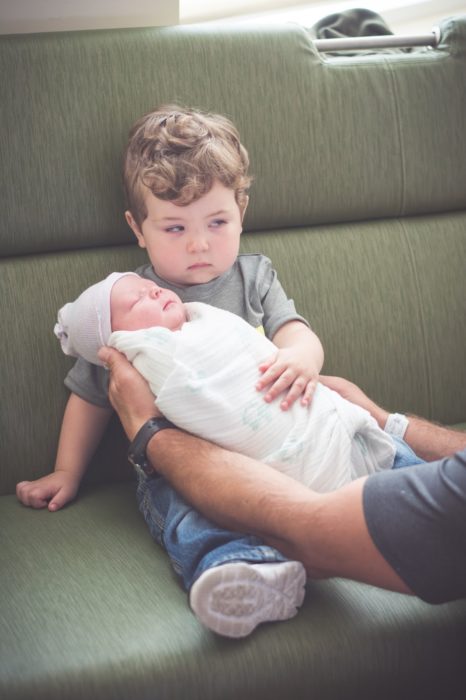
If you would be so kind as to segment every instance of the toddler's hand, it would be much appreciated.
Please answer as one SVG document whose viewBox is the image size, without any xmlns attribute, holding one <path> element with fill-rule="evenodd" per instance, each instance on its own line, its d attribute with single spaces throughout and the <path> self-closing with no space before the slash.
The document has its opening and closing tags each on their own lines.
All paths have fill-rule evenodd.
<svg viewBox="0 0 466 700">
<path fill-rule="evenodd" d="M 46 476 L 33 481 L 24 481 L 17 484 L 16 489 L 16 494 L 18 499 L 23 505 L 32 507 L 37 509 L 47 507 L 51 511 L 55 511 L 61 508 L 67 503 L 75 498 L 79 485 L 79 481 L 67 472 L 58 470 Z"/>
<path fill-rule="evenodd" d="M 307 361 L 296 352 L 294 348 L 282 348 L 271 358 L 259 365 L 259 370 L 264 374 L 255 386 L 258 391 L 268 389 L 263 399 L 269 403 L 289 388 L 289 391 L 280 403 L 280 407 L 284 410 L 288 409 L 298 397 L 301 397 L 301 403 L 304 407 L 310 404 L 319 379 L 319 373 L 307 358 Z"/>
</svg>

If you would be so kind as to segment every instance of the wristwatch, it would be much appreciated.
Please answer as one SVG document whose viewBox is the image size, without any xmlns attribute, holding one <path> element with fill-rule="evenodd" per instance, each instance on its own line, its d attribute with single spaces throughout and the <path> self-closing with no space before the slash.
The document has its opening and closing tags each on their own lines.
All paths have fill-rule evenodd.
<svg viewBox="0 0 466 700">
<path fill-rule="evenodd" d="M 128 459 L 132 466 L 143 470 L 148 476 L 155 470 L 147 459 L 146 452 L 148 443 L 151 439 L 158 431 L 169 428 L 176 429 L 175 425 L 167 419 L 163 417 L 152 417 L 140 428 L 130 445 L 128 451 Z"/>
</svg>

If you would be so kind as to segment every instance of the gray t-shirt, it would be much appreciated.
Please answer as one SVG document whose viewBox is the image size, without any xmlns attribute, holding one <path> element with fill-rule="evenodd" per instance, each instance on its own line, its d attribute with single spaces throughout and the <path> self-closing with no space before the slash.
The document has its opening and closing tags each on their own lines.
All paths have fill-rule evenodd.
<svg viewBox="0 0 466 700">
<path fill-rule="evenodd" d="M 369 477 L 364 486 L 363 497 L 364 512 L 367 526 L 372 539 L 382 555 L 416 595 L 429 603 L 441 603 L 466 597 L 466 450 L 451 457 L 427 464 L 423 464 L 388 472 L 380 472 Z"/>
<path fill-rule="evenodd" d="M 307 324 L 306 320 L 297 313 L 292 299 L 288 299 L 268 258 L 259 254 L 240 254 L 233 266 L 219 277 L 207 283 L 183 287 L 171 283 L 157 276 L 150 264 L 143 265 L 136 270 L 138 274 L 157 283 L 160 286 L 176 292 L 183 302 L 197 301 L 207 303 L 238 315 L 255 327 L 263 326 L 266 336 L 271 339 L 283 324 L 289 321 L 298 320 Z M 108 399 L 108 371 L 79 358 L 64 380 L 67 388 L 81 398 L 95 405 L 106 407 L 111 407 Z"/>
</svg>

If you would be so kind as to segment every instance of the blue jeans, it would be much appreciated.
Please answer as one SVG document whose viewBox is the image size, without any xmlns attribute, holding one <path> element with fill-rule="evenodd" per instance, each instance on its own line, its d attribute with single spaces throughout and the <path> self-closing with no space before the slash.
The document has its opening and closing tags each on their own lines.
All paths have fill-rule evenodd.
<svg viewBox="0 0 466 700">
<path fill-rule="evenodd" d="M 137 502 L 152 536 L 168 553 L 174 570 L 181 578 L 187 591 L 197 579 L 206 569 L 233 561 L 244 561 L 252 563 L 281 562 L 288 560 L 278 550 L 262 543 L 257 537 L 228 531 L 217 526 L 188 505 L 163 477 L 156 475 L 146 476 L 142 470 L 138 470 Z M 393 438 L 397 448 L 393 468 L 400 468 L 422 462 L 405 442 L 398 438 Z"/>
<path fill-rule="evenodd" d="M 393 467 L 391 468 L 396 469 L 414 465 L 415 464 L 424 463 L 426 462 L 415 454 L 415 453 L 404 440 L 398 437 L 392 436 L 393 441 L 395 442 L 396 452 Z"/>
<path fill-rule="evenodd" d="M 156 475 L 146 476 L 140 469 L 138 475 L 137 499 L 139 507 L 153 538 L 166 549 L 174 569 L 181 578 L 185 587 L 188 592 L 196 579 L 207 569 L 233 561 L 243 561 L 252 563 L 281 562 L 288 560 L 279 551 L 262 543 L 257 537 L 228 531 L 219 527 L 204 517 L 185 502 L 163 477 Z"/>
</svg>

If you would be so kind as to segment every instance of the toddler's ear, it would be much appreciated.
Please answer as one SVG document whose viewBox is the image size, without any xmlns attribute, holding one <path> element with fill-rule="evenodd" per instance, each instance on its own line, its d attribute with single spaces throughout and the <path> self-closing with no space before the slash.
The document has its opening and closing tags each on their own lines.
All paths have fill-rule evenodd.
<svg viewBox="0 0 466 700">
<path fill-rule="evenodd" d="M 138 245 L 142 248 L 146 247 L 144 238 L 143 234 L 135 220 L 131 212 L 128 209 L 125 213 L 125 217 L 128 224 L 132 230 L 138 242 Z"/>
</svg>

